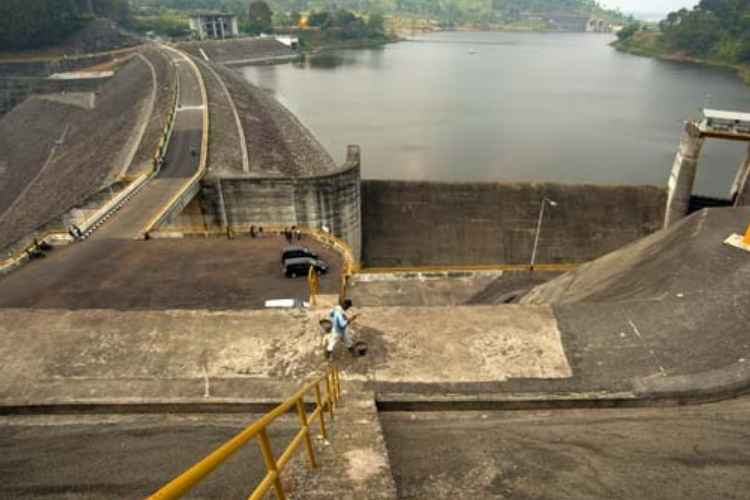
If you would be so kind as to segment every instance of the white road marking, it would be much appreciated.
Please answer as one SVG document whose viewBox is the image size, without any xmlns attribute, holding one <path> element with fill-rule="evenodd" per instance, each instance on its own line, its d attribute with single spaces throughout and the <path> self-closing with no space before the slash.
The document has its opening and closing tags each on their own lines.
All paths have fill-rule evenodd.
<svg viewBox="0 0 750 500">
<path fill-rule="evenodd" d="M 663 376 L 667 376 L 666 371 L 661 364 L 654 350 L 649 349 L 649 353 L 657 367 Z M 628 321 L 633 331 L 640 340 L 644 340 L 640 332 L 633 321 L 628 318 Z"/>
<path fill-rule="evenodd" d="M 628 321 L 632 329 L 639 339 L 642 339 L 642 337 L 639 331 L 636 326 L 633 322 L 632 320 L 628 319 Z"/>
</svg>

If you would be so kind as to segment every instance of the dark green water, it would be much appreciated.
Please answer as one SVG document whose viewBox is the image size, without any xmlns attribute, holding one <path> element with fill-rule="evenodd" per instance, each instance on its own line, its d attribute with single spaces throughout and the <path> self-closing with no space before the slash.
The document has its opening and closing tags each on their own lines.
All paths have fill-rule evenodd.
<svg viewBox="0 0 750 500">
<path fill-rule="evenodd" d="M 366 178 L 480 181 L 540 181 L 666 184 L 676 147 L 682 135 L 683 120 L 698 115 L 707 100 L 711 107 L 750 111 L 750 90 L 731 71 L 689 64 L 660 61 L 623 54 L 607 46 L 613 37 L 604 35 L 516 33 L 440 33 L 373 50 L 346 50 L 320 54 L 298 64 L 241 68 L 247 79 L 271 91 L 307 125 L 339 163 L 343 160 L 347 143 L 361 144 L 363 151 L 363 173 Z M 727 193 L 744 152 L 743 145 L 709 140 L 705 148 L 696 191 L 719 195 Z"/>
</svg>

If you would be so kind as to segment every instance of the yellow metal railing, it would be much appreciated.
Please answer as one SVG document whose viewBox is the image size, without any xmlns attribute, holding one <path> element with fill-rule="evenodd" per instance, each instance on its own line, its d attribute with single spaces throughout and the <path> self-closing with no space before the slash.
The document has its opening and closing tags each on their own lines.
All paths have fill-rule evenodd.
<svg viewBox="0 0 750 500">
<path fill-rule="evenodd" d="M 311 266 L 308 273 L 308 281 L 310 289 L 310 305 L 315 307 L 316 303 L 316 298 L 320 293 L 320 289 L 318 277 L 315 267 Z"/>
<path fill-rule="evenodd" d="M 267 472 L 264 478 L 249 497 L 250 500 L 260 500 L 272 486 L 277 500 L 286 500 L 286 494 L 280 475 L 302 442 L 306 445 L 308 462 L 311 468 L 317 468 L 309 427 L 317 418 L 321 434 L 325 440 L 328 435 L 325 419 L 326 412 L 332 421 L 341 397 L 340 381 L 338 369 L 334 367 L 324 375 L 309 383 L 286 401 L 244 430 L 152 495 L 146 500 L 173 500 L 181 498 L 252 439 L 257 438 L 263 457 Z M 279 417 L 290 410 L 296 405 L 301 428 L 278 459 L 274 455 L 266 428 Z M 304 404 L 304 397 L 312 392 L 315 396 L 315 409 L 308 417 Z M 325 399 L 322 395 L 321 385 L 325 388 Z"/>
</svg>

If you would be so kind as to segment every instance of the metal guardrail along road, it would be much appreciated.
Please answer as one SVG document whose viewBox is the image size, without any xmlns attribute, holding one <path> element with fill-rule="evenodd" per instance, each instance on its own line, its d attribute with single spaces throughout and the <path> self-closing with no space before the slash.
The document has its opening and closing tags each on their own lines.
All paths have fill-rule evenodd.
<svg viewBox="0 0 750 500">
<path fill-rule="evenodd" d="M 328 436 L 325 419 L 326 411 L 331 421 L 341 398 L 340 382 L 338 369 L 334 367 L 324 375 L 309 383 L 283 403 L 257 421 L 152 495 L 146 500 L 175 500 L 181 498 L 214 470 L 226 461 L 252 439 L 257 439 L 263 456 L 267 472 L 264 478 L 249 497 L 249 500 L 260 500 L 272 486 L 276 500 L 286 500 L 286 494 L 280 475 L 302 442 L 305 444 L 309 466 L 313 469 L 317 467 L 310 434 L 309 424 L 318 420 L 321 434 L 325 440 Z M 297 407 L 300 423 L 300 430 L 278 459 L 274 455 L 266 428 L 279 417 L 295 407 Z M 315 396 L 315 409 L 308 417 L 304 404 L 304 397 L 312 392 Z M 322 393 L 321 384 L 325 389 L 325 399 Z"/>
</svg>

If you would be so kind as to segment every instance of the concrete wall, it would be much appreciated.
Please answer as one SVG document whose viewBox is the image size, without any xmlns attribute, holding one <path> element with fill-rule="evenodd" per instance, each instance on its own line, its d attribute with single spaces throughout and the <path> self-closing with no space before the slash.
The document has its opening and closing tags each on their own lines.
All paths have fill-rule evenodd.
<svg viewBox="0 0 750 500">
<path fill-rule="evenodd" d="M 109 80 L 106 79 L 76 80 L 50 80 L 46 78 L 55 73 L 61 73 L 75 71 L 107 62 L 114 58 L 115 54 L 99 54 L 99 55 L 64 58 L 52 60 L 0 62 L 0 118 L 32 94 L 42 94 L 66 92 L 83 92 L 96 91 Z"/>
<path fill-rule="evenodd" d="M 38 94 L 54 94 L 66 92 L 70 93 L 75 92 L 95 92 L 110 80 L 108 79 L 52 80 L 45 78 L 12 78 L 0 79 L 0 118 L 7 113 L 14 107 L 22 102 L 31 95 Z"/>
<path fill-rule="evenodd" d="M 45 60 L 25 60 L 0 62 L 0 74 L 4 77 L 12 76 L 17 77 L 41 77 L 48 76 L 54 73 L 59 73 L 75 71 L 107 62 L 119 56 L 122 57 L 127 53 L 114 54 L 110 53 L 82 56 Z"/>
<path fill-rule="evenodd" d="M 201 206 L 206 224 L 215 226 L 280 225 L 294 225 L 319 229 L 328 225 L 332 234 L 347 242 L 358 261 L 360 257 L 361 237 L 359 148 L 350 147 L 348 160 L 345 166 L 337 172 L 323 176 L 291 178 L 272 177 L 264 178 L 217 176 L 208 176 L 201 181 Z"/>
<path fill-rule="evenodd" d="M 544 184 L 448 183 L 396 181 L 362 181 L 362 225 L 363 229 L 362 260 L 365 266 L 402 266 L 500 264 L 526 264 L 530 262 L 541 202 L 545 196 L 559 203 L 556 208 L 547 207 L 542 227 L 536 262 L 540 264 L 551 263 L 578 263 L 594 259 L 659 229 L 662 223 L 666 198 L 665 190 L 649 186 L 611 186 Z"/>
</svg>

